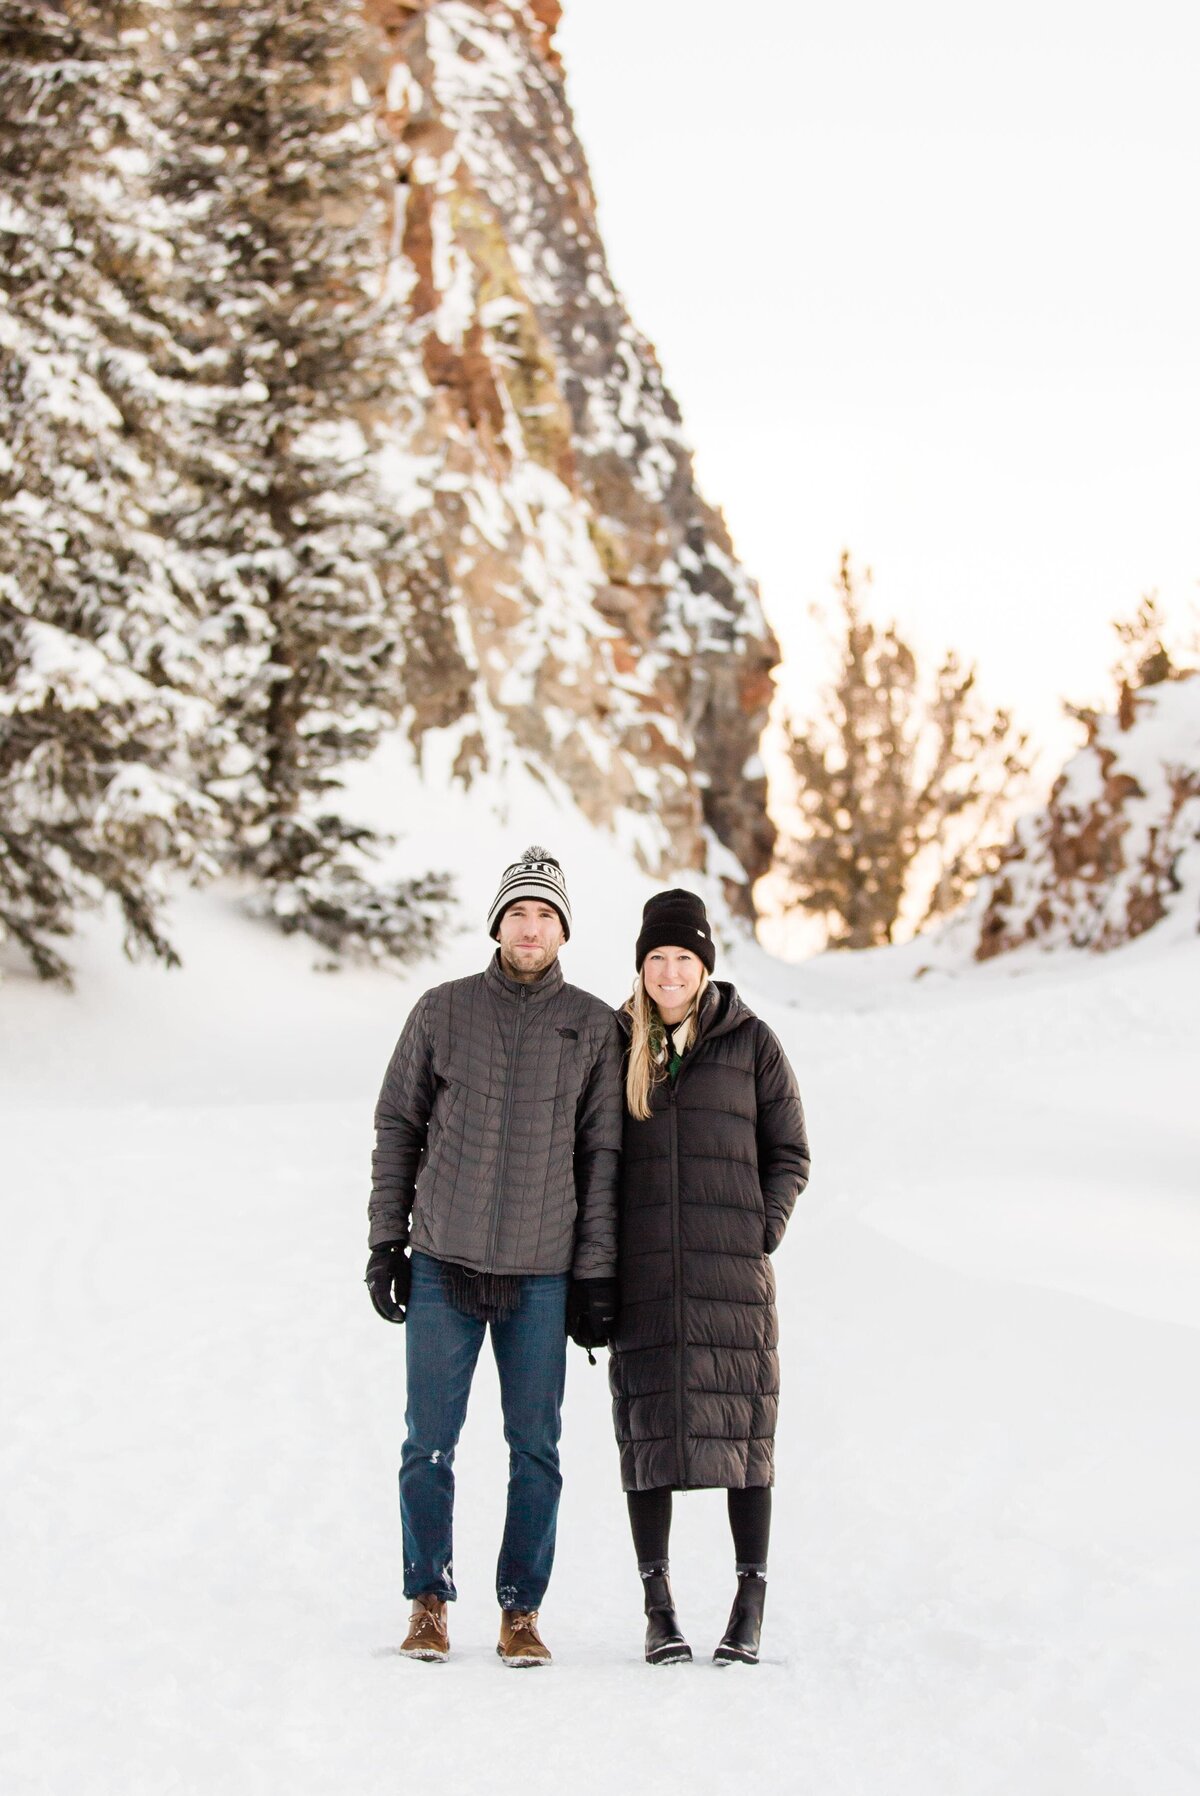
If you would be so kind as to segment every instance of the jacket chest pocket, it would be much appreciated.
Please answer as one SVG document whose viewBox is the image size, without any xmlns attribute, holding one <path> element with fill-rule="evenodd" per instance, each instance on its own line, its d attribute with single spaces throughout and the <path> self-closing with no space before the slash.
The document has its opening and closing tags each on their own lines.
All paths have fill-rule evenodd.
<svg viewBox="0 0 1200 1796">
<path fill-rule="evenodd" d="M 588 1065 L 587 1044 L 580 1030 L 566 1025 L 557 1025 L 549 1031 L 544 1045 L 546 1080 L 546 1095 L 559 1104 L 574 1104 L 579 1095 Z"/>
</svg>

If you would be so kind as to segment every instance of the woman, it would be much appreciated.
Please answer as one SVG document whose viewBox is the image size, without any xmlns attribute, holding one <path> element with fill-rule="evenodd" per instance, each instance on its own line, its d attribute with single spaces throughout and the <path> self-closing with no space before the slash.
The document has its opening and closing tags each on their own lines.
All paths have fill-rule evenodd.
<svg viewBox="0 0 1200 1796">
<path fill-rule="evenodd" d="M 646 1660 L 658 1664 L 692 1659 L 676 1617 L 668 1576 L 672 1491 L 712 1487 L 726 1489 L 738 1584 L 729 1625 L 713 1656 L 717 1662 L 757 1662 L 764 1601 L 778 1385 L 777 1323 L 770 1261 L 810 1167 L 805 1124 L 795 1077 L 778 1040 L 726 983 L 712 981 L 716 950 L 703 904 L 693 893 L 672 889 L 648 900 L 636 946 L 637 982 L 619 1016 L 627 1041 L 619 1246 L 620 1307 L 609 1360 L 615 1424 L 647 1619 Z"/>
</svg>

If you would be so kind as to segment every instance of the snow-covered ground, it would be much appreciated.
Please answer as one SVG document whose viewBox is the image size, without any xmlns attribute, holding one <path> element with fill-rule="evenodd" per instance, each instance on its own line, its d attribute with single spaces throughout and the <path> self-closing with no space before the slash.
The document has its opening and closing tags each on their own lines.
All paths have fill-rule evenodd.
<svg viewBox="0 0 1200 1796">
<path fill-rule="evenodd" d="M 183 974 L 124 966 L 102 931 L 84 945 L 75 997 L 11 976 L 0 989 L 4 1558 L 0 1642 L 8 1719 L 0 1760 L 5 1796 L 333 1793 L 426 1786 L 451 1792 L 808 1791 L 823 1796 L 1196 1796 L 1200 1589 L 1200 1051 L 1200 942 L 1148 938 L 1106 959 L 1014 957 L 988 968 L 912 979 L 918 949 L 788 968 L 747 947 L 720 965 L 779 1031 L 797 1065 L 810 1116 L 815 1176 L 778 1257 L 785 1375 L 764 1665 L 720 1672 L 706 1662 L 731 1600 L 732 1564 L 719 1494 L 678 1498 L 673 1556 L 680 1611 L 699 1658 L 691 1668 L 648 1669 L 602 1369 L 571 1350 L 558 1568 L 542 1616 L 555 1668 L 515 1677 L 496 1660 L 493 1576 L 506 1470 L 493 1371 L 483 1361 L 460 1454 L 453 1663 L 433 1668 L 396 1657 L 403 1628 L 395 1474 L 402 1429 L 404 1335 L 375 1318 L 362 1285 L 371 1108 L 388 1049 L 417 990 L 485 961 L 483 918 L 503 861 L 540 835 L 563 855 L 577 913 L 567 976 L 617 999 L 625 991 L 645 883 L 582 825 L 535 827 L 530 807 L 471 840 L 466 934 L 409 979 L 311 972 L 312 951 L 243 920 L 230 895 L 188 899 L 179 911 Z"/>
</svg>

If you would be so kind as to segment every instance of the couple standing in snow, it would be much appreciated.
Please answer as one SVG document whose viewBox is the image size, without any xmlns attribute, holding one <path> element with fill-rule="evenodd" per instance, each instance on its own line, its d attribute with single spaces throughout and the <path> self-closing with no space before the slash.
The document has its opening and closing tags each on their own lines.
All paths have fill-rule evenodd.
<svg viewBox="0 0 1200 1796">
<path fill-rule="evenodd" d="M 498 949 L 484 972 L 428 990 L 413 1008 L 389 1064 L 377 1107 L 367 1284 L 376 1310 L 390 1322 L 407 1322 L 407 1431 L 400 1472 L 405 1594 L 413 1603 L 404 1655 L 437 1660 L 448 1654 L 447 1604 L 456 1597 L 452 1567 L 453 1461 L 483 1336 L 490 1326 L 510 1457 L 507 1515 L 497 1571 L 501 1659 L 511 1666 L 549 1662 L 537 1619 L 552 1567 L 561 1481 L 558 1454 L 568 1335 L 587 1350 L 609 1345 L 615 1429 L 644 1601 L 647 1661 L 664 1664 L 692 1658 L 673 1607 L 668 1556 L 673 1491 L 702 1487 L 727 1490 L 737 1591 L 717 1661 L 756 1661 L 763 1615 L 778 1384 L 777 1330 L 771 1260 L 810 1165 L 797 1083 L 778 1040 L 725 983 L 712 980 L 716 950 L 702 900 L 679 889 L 649 899 L 635 948 L 635 992 L 619 1012 L 565 981 L 557 957 L 572 928 L 565 878 L 556 859 L 534 846 L 504 873 L 487 922 Z"/>
</svg>

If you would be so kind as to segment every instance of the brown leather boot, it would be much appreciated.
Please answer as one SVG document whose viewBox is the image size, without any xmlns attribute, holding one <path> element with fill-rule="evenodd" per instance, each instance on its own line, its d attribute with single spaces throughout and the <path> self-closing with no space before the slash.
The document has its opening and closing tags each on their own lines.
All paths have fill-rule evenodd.
<svg viewBox="0 0 1200 1796">
<path fill-rule="evenodd" d="M 499 1641 L 496 1649 L 504 1664 L 515 1667 L 525 1667 L 552 1663 L 551 1654 L 540 1637 L 537 1627 L 538 1611 L 503 1610 L 502 1615 Z"/>
<path fill-rule="evenodd" d="M 446 1602 L 431 1591 L 414 1598 L 408 1633 L 399 1650 L 402 1656 L 422 1660 L 435 1661 L 447 1659 L 449 1651 Z"/>
</svg>

